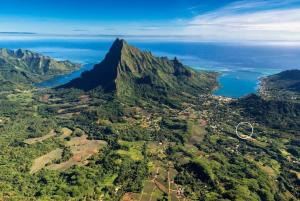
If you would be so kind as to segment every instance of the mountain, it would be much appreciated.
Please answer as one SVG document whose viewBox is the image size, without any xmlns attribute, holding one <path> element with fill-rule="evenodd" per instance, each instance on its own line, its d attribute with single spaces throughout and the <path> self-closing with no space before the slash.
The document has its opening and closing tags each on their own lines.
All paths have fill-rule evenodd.
<svg viewBox="0 0 300 201">
<path fill-rule="evenodd" d="M 295 101 L 300 100 L 300 70 L 288 70 L 277 74 L 266 77 L 261 80 L 261 85 L 260 92 L 261 96 L 267 99 L 286 100 L 290 100 Z"/>
<path fill-rule="evenodd" d="M 95 88 L 100 87 L 106 92 L 115 92 L 120 97 L 129 97 L 131 98 L 138 95 L 143 97 L 147 97 L 159 99 L 161 97 L 182 92 L 191 94 L 195 94 L 211 92 L 217 86 L 216 73 L 199 72 L 183 65 L 177 59 L 171 60 L 165 57 L 156 57 L 151 54 L 151 52 L 144 52 L 130 45 L 124 40 L 120 39 L 116 39 L 102 62 L 94 66 L 92 70 L 83 73 L 80 78 L 75 79 L 60 87 L 67 88 L 78 88 L 87 91 Z"/>
<path fill-rule="evenodd" d="M 57 61 L 47 56 L 32 52 L 33 51 L 19 49 L 15 51 L 4 48 L 0 48 L 0 79 L 4 82 L 8 81 L 12 83 L 19 84 L 19 83 L 26 84 L 30 84 L 46 80 L 60 74 L 65 74 L 80 68 L 80 65 L 72 63 L 69 61 Z"/>
</svg>

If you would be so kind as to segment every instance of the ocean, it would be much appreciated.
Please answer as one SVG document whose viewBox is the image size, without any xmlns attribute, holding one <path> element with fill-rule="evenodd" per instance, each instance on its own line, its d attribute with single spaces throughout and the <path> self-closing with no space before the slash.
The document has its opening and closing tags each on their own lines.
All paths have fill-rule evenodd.
<svg viewBox="0 0 300 201">
<path fill-rule="evenodd" d="M 271 43 L 267 44 L 255 43 L 233 43 L 211 42 L 193 42 L 152 40 L 148 39 L 142 40 L 128 39 L 129 43 L 143 50 L 151 51 L 155 56 L 166 56 L 172 59 L 176 57 L 184 64 L 199 70 L 216 71 L 221 73 L 219 80 L 221 87 L 215 91 L 216 95 L 238 98 L 257 91 L 259 83 L 259 78 L 265 76 L 289 69 L 300 69 L 300 46 L 294 45 L 275 44 Z M 74 78 L 79 76 L 85 70 L 91 69 L 95 63 L 99 63 L 104 57 L 114 39 L 110 38 L 90 39 L 48 39 L 14 40 L 0 40 L 0 47 L 14 49 L 20 48 L 35 51 L 59 60 L 68 60 L 84 64 L 81 70 L 63 76 L 59 76 L 38 85 L 42 87 L 51 87 L 65 83 Z"/>
</svg>

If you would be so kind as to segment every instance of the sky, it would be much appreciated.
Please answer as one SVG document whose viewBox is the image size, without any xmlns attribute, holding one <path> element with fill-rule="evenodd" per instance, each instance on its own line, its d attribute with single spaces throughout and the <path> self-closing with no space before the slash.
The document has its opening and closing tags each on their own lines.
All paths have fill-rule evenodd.
<svg viewBox="0 0 300 201">
<path fill-rule="evenodd" d="M 1 2 L 0 11 L 0 36 L 21 37 L 33 37 L 37 35 L 62 36 L 94 37 L 100 35 L 115 35 L 154 36 L 174 37 L 198 40 L 235 41 L 300 41 L 300 0 L 42 0 L 10 0 Z"/>
</svg>

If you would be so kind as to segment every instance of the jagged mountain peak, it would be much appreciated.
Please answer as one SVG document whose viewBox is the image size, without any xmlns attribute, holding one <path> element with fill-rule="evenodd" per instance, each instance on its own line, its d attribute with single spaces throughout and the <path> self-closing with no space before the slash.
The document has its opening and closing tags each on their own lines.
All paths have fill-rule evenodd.
<svg viewBox="0 0 300 201">
<path fill-rule="evenodd" d="M 123 39 L 121 39 L 117 38 L 113 43 L 106 56 L 105 59 L 109 59 L 118 60 L 120 64 L 121 63 L 123 64 L 130 61 L 131 60 L 136 60 L 140 59 L 144 56 L 150 56 L 151 54 L 150 52 L 142 51 L 135 47 L 130 45 Z"/>
<path fill-rule="evenodd" d="M 121 50 L 124 48 L 122 47 L 127 48 L 129 47 L 129 46 L 127 42 L 123 39 L 121 39 L 117 38 L 113 43 L 111 47 L 111 50 Z"/>
<path fill-rule="evenodd" d="M 38 53 L 28 50 L 22 49 L 18 49 L 14 50 L 6 48 L 0 48 L 0 56 L 3 57 L 14 57 L 18 58 L 27 57 L 34 57 L 45 58 L 50 59 L 50 57 L 42 55 Z"/>
<path fill-rule="evenodd" d="M 116 92 L 117 96 L 128 97 L 139 97 L 136 95 L 143 96 L 142 94 L 147 93 L 148 98 L 150 93 L 155 96 L 155 94 L 161 95 L 172 91 L 177 94 L 180 90 L 184 91 L 195 92 L 208 91 L 216 86 L 216 75 L 210 73 L 198 72 L 181 64 L 177 58 L 170 60 L 165 57 L 155 57 L 148 51 L 142 51 L 137 48 L 130 45 L 123 39 L 116 39 L 109 50 L 102 62 L 94 66 L 92 70 L 83 73 L 80 78 L 75 79 L 60 87 L 65 88 L 78 88 L 87 91 L 99 87 L 103 89 L 107 92 Z"/>
<path fill-rule="evenodd" d="M 119 61 L 121 60 L 123 55 L 131 48 L 128 44 L 124 39 L 121 39 L 117 38 L 113 43 L 108 52 L 104 60 L 112 60 Z"/>
</svg>

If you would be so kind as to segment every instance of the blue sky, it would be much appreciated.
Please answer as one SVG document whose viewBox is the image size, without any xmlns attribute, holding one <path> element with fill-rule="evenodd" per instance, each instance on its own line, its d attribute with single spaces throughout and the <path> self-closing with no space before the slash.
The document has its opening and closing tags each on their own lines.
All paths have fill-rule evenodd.
<svg viewBox="0 0 300 201">
<path fill-rule="evenodd" d="M 50 19 L 88 21 L 114 21 L 149 20 L 168 20 L 180 17 L 192 17 L 193 13 L 192 10 L 207 11 L 215 9 L 234 1 L 230 0 L 205 0 L 201 1 L 197 0 L 174 0 L 170 1 L 162 0 L 153 0 L 149 1 L 137 0 L 43 0 L 45 1 L 37 0 L 10 0 L 8 1 L 1 2 L 0 12 L 1 17 L 21 17 L 35 19 L 41 19 L 46 18 Z"/>
<path fill-rule="evenodd" d="M 199 40 L 279 40 L 296 41 L 300 40 L 300 0 L 171 0 L 153 0 L 149 1 L 137 0 L 34 0 L 10 0 L 1 2 L 0 11 L 0 32 L 33 32 L 41 35 L 45 34 L 56 35 L 87 35 L 91 36 L 99 34 L 126 35 L 152 35 L 175 36 L 179 35 L 190 36 Z"/>
</svg>

